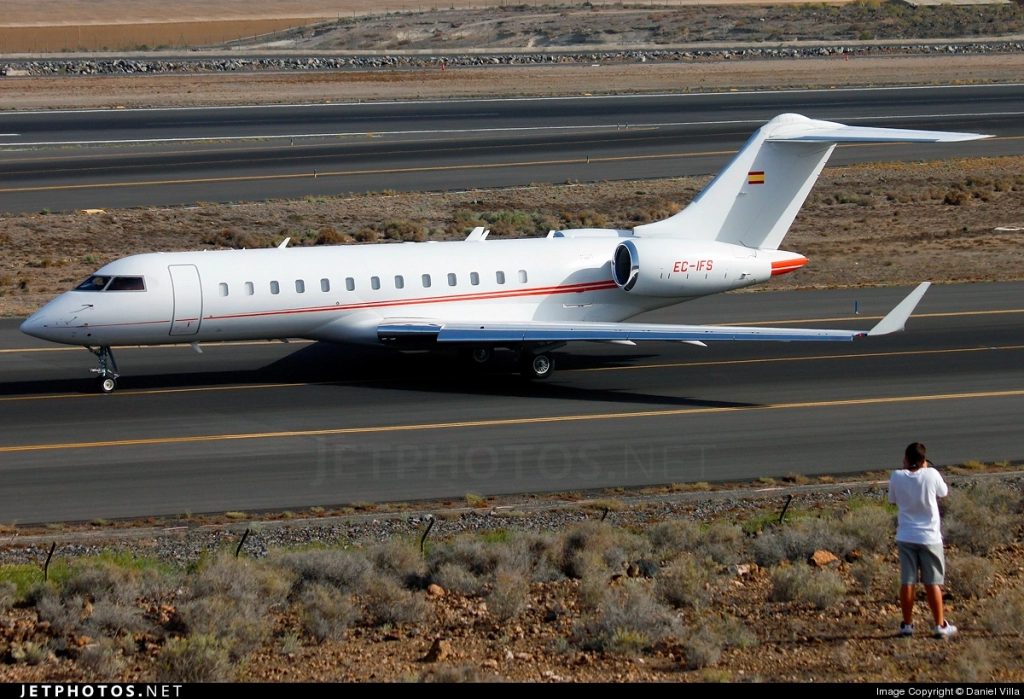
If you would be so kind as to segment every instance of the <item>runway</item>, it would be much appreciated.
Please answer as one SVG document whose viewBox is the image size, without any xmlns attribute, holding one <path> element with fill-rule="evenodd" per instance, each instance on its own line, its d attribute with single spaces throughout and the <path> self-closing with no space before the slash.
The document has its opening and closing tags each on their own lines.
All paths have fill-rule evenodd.
<svg viewBox="0 0 1024 699">
<path fill-rule="evenodd" d="M 988 141 L 937 145 L 850 145 L 838 147 L 829 164 L 1024 154 L 1024 85 L 974 85 L 943 87 L 856 88 L 602 97 L 532 98 L 205 108 L 0 112 L 0 212 L 69 211 L 78 209 L 168 205 L 335 195 L 370 191 L 443 190 L 526 185 L 531 183 L 653 178 L 717 172 L 756 128 L 779 113 L 792 112 L 859 125 L 983 132 L 998 136 Z"/>
<path fill-rule="evenodd" d="M 925 296 L 906 333 L 848 343 L 716 343 L 705 349 L 668 342 L 630 347 L 575 343 L 556 353 L 558 371 L 548 382 L 528 383 L 513 374 L 508 356 L 484 373 L 470 372 L 451 355 L 394 355 L 309 343 L 261 343 L 205 346 L 201 356 L 188 347 L 117 349 L 122 378 L 117 394 L 92 394 L 92 358 L 85 350 L 60 348 L 20 335 L 15 321 L 0 321 L 0 522 L 47 522 L 237 510 L 284 509 L 367 501 L 460 498 L 467 493 L 527 493 L 707 480 L 746 480 L 792 473 L 820 474 L 896 467 L 907 441 L 923 441 L 936 464 L 1024 458 L 1024 302 L 1024 283 L 936 286 Z M 823 327 L 869 327 L 909 290 L 889 289 L 728 294 L 647 314 L 650 321 L 742 324 L 774 322 Z"/>
</svg>

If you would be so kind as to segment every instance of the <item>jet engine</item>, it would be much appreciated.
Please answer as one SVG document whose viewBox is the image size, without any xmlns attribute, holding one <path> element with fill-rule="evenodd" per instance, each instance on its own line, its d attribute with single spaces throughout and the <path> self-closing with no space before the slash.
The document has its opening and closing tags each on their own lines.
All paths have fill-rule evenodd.
<svg viewBox="0 0 1024 699">
<path fill-rule="evenodd" d="M 638 295 L 667 298 L 701 296 L 764 282 L 773 274 L 770 258 L 775 251 L 762 251 L 729 244 L 668 238 L 636 238 L 621 242 L 615 249 L 612 260 L 613 279 L 622 290 Z"/>
</svg>

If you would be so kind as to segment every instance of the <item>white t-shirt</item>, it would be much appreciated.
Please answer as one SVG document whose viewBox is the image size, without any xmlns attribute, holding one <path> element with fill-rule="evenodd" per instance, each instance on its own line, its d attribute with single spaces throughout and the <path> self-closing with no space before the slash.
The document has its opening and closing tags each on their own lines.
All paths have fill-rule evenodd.
<svg viewBox="0 0 1024 699">
<path fill-rule="evenodd" d="M 923 544 L 942 544 L 939 509 L 937 500 L 948 495 L 948 488 L 937 470 L 931 467 L 923 467 L 913 471 L 906 469 L 896 470 L 891 475 L 888 500 L 899 507 L 898 522 L 896 537 L 897 542 Z"/>
</svg>

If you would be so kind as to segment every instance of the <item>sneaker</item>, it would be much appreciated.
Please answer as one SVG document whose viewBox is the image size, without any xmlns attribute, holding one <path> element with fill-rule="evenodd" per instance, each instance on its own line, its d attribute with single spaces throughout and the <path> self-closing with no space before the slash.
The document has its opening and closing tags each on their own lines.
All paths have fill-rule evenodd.
<svg viewBox="0 0 1024 699">
<path fill-rule="evenodd" d="M 957 634 L 957 627 L 946 621 L 943 626 L 935 626 L 935 638 L 946 639 L 951 638 Z"/>
<path fill-rule="evenodd" d="M 901 623 L 898 635 L 901 637 L 912 637 L 914 633 L 914 626 L 911 624 Z"/>
</svg>

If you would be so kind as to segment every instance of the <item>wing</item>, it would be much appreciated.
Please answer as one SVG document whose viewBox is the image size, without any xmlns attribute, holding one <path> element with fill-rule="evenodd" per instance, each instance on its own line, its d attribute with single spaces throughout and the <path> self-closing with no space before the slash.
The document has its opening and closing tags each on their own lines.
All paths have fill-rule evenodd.
<svg viewBox="0 0 1024 699">
<path fill-rule="evenodd" d="M 905 323 L 931 284 L 924 281 L 870 330 L 852 330 L 747 327 L 725 326 L 579 322 L 537 322 L 531 321 L 509 322 L 447 322 L 436 320 L 413 320 L 385 319 L 378 327 L 378 338 L 383 342 L 418 340 L 434 340 L 439 343 L 488 343 L 492 344 L 543 343 L 574 341 L 604 341 L 627 342 L 660 340 L 692 342 L 731 340 L 764 341 L 852 341 L 855 337 L 884 335 L 903 330 Z"/>
</svg>

